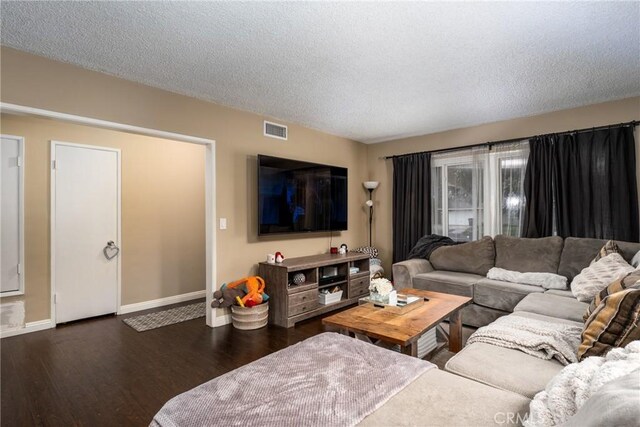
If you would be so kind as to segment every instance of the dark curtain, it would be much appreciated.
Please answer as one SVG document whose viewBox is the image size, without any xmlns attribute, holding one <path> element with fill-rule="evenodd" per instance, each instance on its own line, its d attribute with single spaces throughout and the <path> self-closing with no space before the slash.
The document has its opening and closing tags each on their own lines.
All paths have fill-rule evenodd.
<svg viewBox="0 0 640 427">
<path fill-rule="evenodd" d="M 633 127 L 627 126 L 601 130 L 560 135 L 555 154 L 557 181 L 555 196 L 557 203 L 557 234 L 561 236 L 588 237 L 639 242 L 639 226 L 636 172 L 636 160 Z"/>
<path fill-rule="evenodd" d="M 530 154 L 525 179 L 526 207 L 522 237 L 543 237 L 553 235 L 553 222 L 555 218 L 557 235 L 564 237 L 585 237 L 638 242 L 640 238 L 636 173 L 635 144 L 632 125 L 601 130 L 536 137 L 530 141 Z"/>
<path fill-rule="evenodd" d="M 431 233 L 431 186 L 430 153 L 417 153 L 393 158 L 393 201 L 392 211 L 393 233 L 393 263 L 405 260 L 410 251 L 417 241 L 423 236 Z"/>
<path fill-rule="evenodd" d="M 553 218 L 554 214 L 553 203 L 553 183 L 554 153 L 557 137 L 553 135 L 532 138 L 530 142 L 530 151 L 525 174 L 524 187 L 525 201 L 526 199 L 522 231 L 522 237 L 544 237 L 553 235 Z"/>
</svg>

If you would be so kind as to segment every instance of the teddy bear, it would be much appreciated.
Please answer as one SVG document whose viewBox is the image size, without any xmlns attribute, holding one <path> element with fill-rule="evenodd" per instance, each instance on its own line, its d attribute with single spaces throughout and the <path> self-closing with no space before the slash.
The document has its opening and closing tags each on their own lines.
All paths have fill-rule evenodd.
<svg viewBox="0 0 640 427">
<path fill-rule="evenodd" d="M 215 291 L 213 295 L 213 299 L 211 303 L 211 308 L 224 308 L 229 307 L 235 303 L 237 297 L 243 298 L 245 295 L 244 289 L 240 288 L 230 287 L 225 284 L 223 284 L 219 290 Z"/>
</svg>

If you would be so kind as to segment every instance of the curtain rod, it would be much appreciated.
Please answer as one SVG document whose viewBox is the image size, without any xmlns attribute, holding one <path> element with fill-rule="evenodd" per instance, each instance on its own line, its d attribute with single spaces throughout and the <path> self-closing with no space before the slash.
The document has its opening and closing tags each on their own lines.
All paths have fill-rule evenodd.
<svg viewBox="0 0 640 427">
<path fill-rule="evenodd" d="M 432 153 L 436 153 L 448 151 L 449 152 L 479 147 L 489 147 L 489 149 L 494 145 L 505 144 L 529 139 L 542 136 L 553 135 L 562 135 L 576 133 L 580 133 L 629 126 L 635 127 L 639 125 L 639 121 L 634 120 L 629 122 L 612 125 L 607 125 L 596 127 L 567 131 L 543 134 L 539 135 L 534 135 L 526 137 L 521 137 L 489 142 L 473 144 L 451 148 L 447 148 L 409 153 L 398 155 L 386 156 L 381 158 L 386 160 L 415 154 Z"/>
</svg>

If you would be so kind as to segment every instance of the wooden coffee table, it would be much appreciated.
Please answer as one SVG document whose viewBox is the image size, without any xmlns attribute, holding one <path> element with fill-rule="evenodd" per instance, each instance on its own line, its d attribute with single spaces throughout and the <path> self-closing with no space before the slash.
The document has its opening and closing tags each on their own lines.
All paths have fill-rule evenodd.
<svg viewBox="0 0 640 427">
<path fill-rule="evenodd" d="M 378 340 L 390 344 L 399 344 L 403 353 L 413 356 L 417 356 L 418 350 L 418 339 L 427 331 L 438 326 L 441 321 L 449 317 L 449 334 L 443 332 L 447 339 L 450 351 L 457 352 L 462 349 L 462 323 L 460 310 L 471 303 L 472 298 L 448 294 L 415 289 L 402 289 L 397 292 L 425 298 L 425 302 L 419 307 L 404 314 L 395 314 L 384 308 L 375 307 L 368 303 L 327 317 L 322 320 L 323 324 L 338 327 L 342 333 L 353 334 L 357 337 L 367 337 L 371 340 Z"/>
</svg>

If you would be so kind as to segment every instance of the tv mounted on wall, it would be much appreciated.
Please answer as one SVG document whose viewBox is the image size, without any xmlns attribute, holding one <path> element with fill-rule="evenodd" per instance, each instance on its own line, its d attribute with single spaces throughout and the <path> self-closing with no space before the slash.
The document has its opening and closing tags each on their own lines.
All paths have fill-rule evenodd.
<svg viewBox="0 0 640 427">
<path fill-rule="evenodd" d="M 348 203 L 347 192 L 347 169 L 345 168 L 262 155 L 258 155 L 258 225 L 259 235 L 290 233 L 319 232 L 347 230 L 347 207 Z"/>
</svg>

